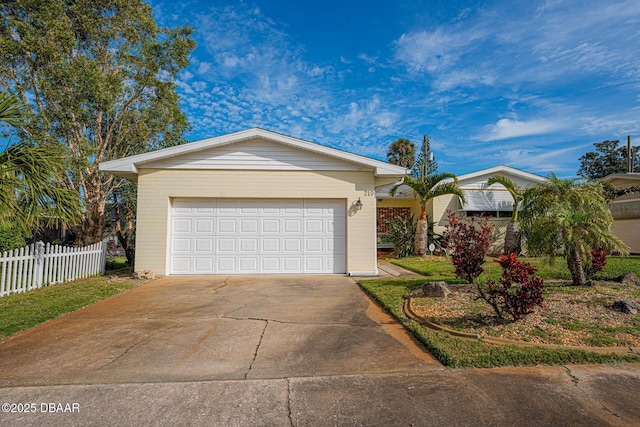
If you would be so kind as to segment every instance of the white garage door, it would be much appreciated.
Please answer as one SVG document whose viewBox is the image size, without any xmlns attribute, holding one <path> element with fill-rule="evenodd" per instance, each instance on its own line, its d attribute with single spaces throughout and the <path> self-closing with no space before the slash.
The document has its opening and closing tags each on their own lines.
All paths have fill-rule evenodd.
<svg viewBox="0 0 640 427">
<path fill-rule="evenodd" d="M 241 274 L 264 273 L 346 273 L 345 229 L 346 219 L 345 204 L 344 200 L 290 199 L 286 200 L 202 199 L 174 199 L 172 205 L 170 248 L 170 274 Z"/>
</svg>

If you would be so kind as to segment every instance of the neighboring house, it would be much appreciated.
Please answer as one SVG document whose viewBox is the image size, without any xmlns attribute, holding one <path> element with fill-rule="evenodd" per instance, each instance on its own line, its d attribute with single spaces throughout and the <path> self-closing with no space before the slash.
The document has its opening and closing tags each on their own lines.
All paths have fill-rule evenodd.
<svg viewBox="0 0 640 427">
<path fill-rule="evenodd" d="M 354 275 L 377 275 L 376 238 L 375 234 L 376 212 L 375 188 L 397 181 L 407 172 L 404 168 L 273 132 L 255 128 L 231 134 L 101 163 L 100 170 L 138 182 L 138 202 L 135 271 L 150 269 L 157 275 L 290 273 L 348 273 Z"/>
<path fill-rule="evenodd" d="M 491 253 L 500 253 L 504 244 L 504 236 L 507 224 L 511 217 L 513 210 L 513 200 L 508 192 L 502 185 L 496 184 L 488 187 L 487 182 L 490 177 L 498 174 L 507 177 L 523 188 L 546 181 L 544 177 L 506 166 L 498 166 L 467 174 L 458 176 L 458 186 L 464 191 L 467 203 L 463 205 L 457 196 L 451 195 L 441 196 L 429 201 L 427 205 L 427 213 L 429 220 L 435 221 L 434 230 L 436 234 L 442 234 L 447 224 L 447 211 L 449 210 L 465 217 L 470 217 L 476 214 L 484 213 L 490 218 L 490 222 L 495 225 L 494 242 L 491 248 Z M 407 216 L 413 214 L 417 219 L 421 210 L 419 200 L 414 198 L 411 189 L 405 186 L 400 186 L 394 198 L 389 193 L 394 184 L 380 186 L 376 190 L 376 197 L 378 201 L 377 216 L 377 233 L 383 237 L 386 232 L 389 219 L 399 215 Z M 379 237 L 379 241 L 385 242 L 384 238 Z"/>
<path fill-rule="evenodd" d="M 608 203 L 613 216 L 614 222 L 612 232 L 626 243 L 631 253 L 636 254 L 640 254 L 640 193 L 634 192 L 619 197 Z M 622 189 L 632 187 L 640 187 L 640 173 L 621 173 L 608 175 L 600 180 L 609 184 L 618 189 Z"/>
</svg>

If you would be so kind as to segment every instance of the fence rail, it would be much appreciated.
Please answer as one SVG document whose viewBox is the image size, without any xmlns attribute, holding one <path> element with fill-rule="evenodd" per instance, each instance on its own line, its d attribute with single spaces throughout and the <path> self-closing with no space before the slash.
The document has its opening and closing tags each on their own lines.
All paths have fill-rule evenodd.
<svg viewBox="0 0 640 427">
<path fill-rule="evenodd" d="M 22 292 L 47 285 L 66 282 L 104 273 L 106 257 L 106 243 L 102 242 L 80 248 L 75 248 L 46 244 L 42 242 L 37 242 L 26 247 L 4 252 L 0 258 L 0 297 L 13 293 Z"/>
</svg>

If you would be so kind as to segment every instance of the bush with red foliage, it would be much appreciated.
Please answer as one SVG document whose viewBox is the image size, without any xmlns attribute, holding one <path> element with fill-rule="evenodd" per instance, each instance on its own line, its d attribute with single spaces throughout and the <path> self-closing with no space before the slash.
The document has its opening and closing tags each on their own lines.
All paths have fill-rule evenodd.
<svg viewBox="0 0 640 427">
<path fill-rule="evenodd" d="M 474 216 L 468 220 L 464 220 L 453 212 L 447 210 L 448 220 L 448 224 L 443 235 L 443 240 L 447 245 L 452 254 L 452 261 L 454 265 L 456 276 L 473 283 L 478 276 L 483 272 L 482 264 L 484 264 L 486 254 L 493 240 L 493 225 L 489 224 L 487 217 L 479 216 Z"/>
<path fill-rule="evenodd" d="M 606 264 L 606 252 L 603 250 L 591 250 L 591 264 L 587 271 L 587 277 L 590 279 L 597 273 L 601 271 Z"/>
<path fill-rule="evenodd" d="M 479 297 L 489 303 L 500 318 L 504 318 L 505 313 L 510 315 L 515 321 L 534 311 L 536 305 L 544 308 L 543 299 L 544 282 L 540 276 L 532 276 L 538 270 L 529 264 L 517 260 L 517 254 L 513 253 L 507 255 L 500 255 L 500 259 L 493 261 L 500 264 L 503 270 L 502 276 L 497 284 L 490 279 L 485 285 L 476 284 Z"/>
</svg>

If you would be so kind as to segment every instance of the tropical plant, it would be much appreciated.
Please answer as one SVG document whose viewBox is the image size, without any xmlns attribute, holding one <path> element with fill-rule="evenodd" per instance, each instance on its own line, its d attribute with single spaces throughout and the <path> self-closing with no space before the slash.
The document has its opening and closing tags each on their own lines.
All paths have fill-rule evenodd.
<svg viewBox="0 0 640 427">
<path fill-rule="evenodd" d="M 399 139 L 391 143 L 387 152 L 387 158 L 389 163 L 407 168 L 409 169 L 413 167 L 415 162 L 415 145 L 409 140 L 405 138 L 399 138 Z"/>
<path fill-rule="evenodd" d="M 501 175 L 494 175 L 487 180 L 488 187 L 494 184 L 500 184 L 507 190 L 513 199 L 513 208 L 511 220 L 507 225 L 505 237 L 504 252 L 506 254 L 514 253 L 519 254 L 521 250 L 521 244 L 520 227 L 518 221 L 519 206 L 523 199 L 523 189 L 517 184 L 510 179 Z"/>
<path fill-rule="evenodd" d="M 414 251 L 414 243 L 416 228 L 413 214 L 409 218 L 401 216 L 392 218 L 389 222 L 388 227 L 388 231 L 389 237 L 394 246 L 394 252 L 398 258 L 404 258 L 413 255 Z"/>
<path fill-rule="evenodd" d="M 0 222 L 18 230 L 24 234 L 30 234 L 33 230 L 44 226 L 62 224 L 68 225 L 79 219 L 80 211 L 77 192 L 59 187 L 57 179 L 62 173 L 61 166 L 63 162 L 59 154 L 49 149 L 35 146 L 23 142 L 11 145 L 0 154 Z M 15 127 L 24 124 L 22 105 L 16 98 L 0 91 L 0 121 Z"/>
<path fill-rule="evenodd" d="M 13 0 L 0 3 L 0 85 L 17 95 L 25 107 L 27 119 L 17 134 L 21 140 L 58 153 L 64 157 L 55 161 L 64 166 L 65 176 L 57 182 L 59 186 L 76 192 L 80 195 L 83 213 L 79 226 L 74 230 L 80 243 L 91 243 L 101 240 L 104 234 L 105 203 L 112 190 L 123 183 L 120 179 L 99 171 L 99 163 L 105 161 L 183 143 L 183 134 L 188 125 L 179 105 L 175 82 L 179 73 L 188 64 L 190 51 L 195 47 L 189 27 L 161 28 L 155 23 L 151 6 L 142 0 L 49 0 L 43 1 Z"/>
<path fill-rule="evenodd" d="M 401 183 L 395 185 L 390 192 L 391 196 L 395 196 L 399 188 L 404 184 L 411 189 L 415 197 L 419 199 L 421 207 L 420 216 L 418 220 L 415 239 L 415 250 L 416 254 L 423 256 L 427 254 L 428 240 L 428 225 L 426 211 L 427 202 L 432 199 L 440 196 L 452 194 L 458 196 L 464 202 L 465 200 L 463 192 L 457 185 L 457 178 L 455 174 L 445 172 L 431 175 L 422 176 L 417 178 L 410 175 L 406 175 Z"/>
<path fill-rule="evenodd" d="M 497 284 L 491 279 L 484 284 L 477 283 L 476 288 L 479 298 L 487 302 L 494 310 L 498 317 L 503 318 L 506 313 L 515 321 L 534 311 L 534 306 L 544 307 L 543 300 L 544 283 L 542 277 L 532 275 L 538 270 L 526 262 L 517 261 L 517 253 L 512 252 L 507 255 L 502 255 L 494 262 L 499 263 L 503 270 L 502 276 Z"/>
<path fill-rule="evenodd" d="M 485 262 L 485 258 L 493 240 L 493 225 L 490 224 L 487 217 L 475 216 L 466 221 L 451 211 L 448 211 L 448 224 L 444 233 L 443 238 L 447 245 L 448 249 L 451 253 L 452 262 L 455 268 L 456 277 L 459 277 L 473 283 L 484 270 L 482 266 Z"/>
<path fill-rule="evenodd" d="M 23 124 L 24 120 L 23 113 L 23 109 L 22 105 L 16 97 L 4 92 L 0 92 L 0 120 L 10 126 L 18 127 Z"/>
<path fill-rule="evenodd" d="M 599 249 L 611 252 L 627 253 L 627 247 L 620 239 L 612 234 L 610 230 L 613 223 L 613 219 L 603 194 L 603 186 L 598 182 L 584 182 L 574 179 L 561 179 L 551 174 L 546 182 L 527 188 L 524 193 L 523 207 L 521 213 L 521 222 L 529 250 L 534 254 L 545 255 L 549 263 L 553 263 L 556 256 L 564 256 L 574 285 L 584 285 L 591 284 L 586 273 L 590 269 L 592 261 L 591 250 Z"/>
</svg>

